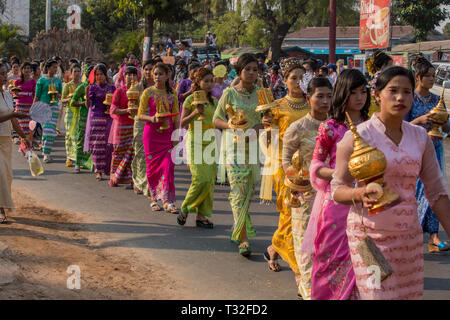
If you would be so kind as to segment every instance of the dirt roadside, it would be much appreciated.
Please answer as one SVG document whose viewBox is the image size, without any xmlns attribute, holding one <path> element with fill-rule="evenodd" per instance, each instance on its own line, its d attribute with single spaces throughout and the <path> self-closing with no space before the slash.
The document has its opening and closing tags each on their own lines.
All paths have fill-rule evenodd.
<svg viewBox="0 0 450 320">
<path fill-rule="evenodd" d="M 176 280 L 170 277 L 163 266 L 142 261 L 132 248 L 102 248 L 102 243 L 109 241 L 106 234 L 90 232 L 85 225 L 90 222 L 89 216 L 74 212 L 65 212 L 51 209 L 40 205 L 23 190 L 13 191 L 16 210 L 8 213 L 10 224 L 0 226 L 0 299 L 190 299 Z M 74 265 L 80 266 L 81 289 L 67 289 L 67 282 L 71 274 L 67 273 L 68 267 Z"/>
</svg>

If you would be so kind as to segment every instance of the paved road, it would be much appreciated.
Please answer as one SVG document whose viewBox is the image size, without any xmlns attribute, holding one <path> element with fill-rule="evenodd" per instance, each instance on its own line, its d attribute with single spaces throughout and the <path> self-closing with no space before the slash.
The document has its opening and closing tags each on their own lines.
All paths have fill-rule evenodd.
<svg viewBox="0 0 450 320">
<path fill-rule="evenodd" d="M 195 228 L 195 219 L 192 214 L 185 226 L 181 227 L 176 224 L 176 216 L 168 213 L 151 213 L 148 200 L 122 187 L 110 188 L 105 181 L 97 182 L 94 175 L 89 173 L 73 174 L 72 169 L 64 167 L 63 137 L 58 137 L 55 144 L 54 163 L 45 166 L 46 173 L 37 179 L 31 177 L 24 158 L 15 151 L 13 155 L 15 180 L 13 186 L 28 190 L 45 204 L 49 203 L 53 207 L 89 214 L 95 222 L 86 226 L 93 232 L 99 231 L 107 233 L 111 240 L 104 246 L 117 247 L 130 247 L 136 249 L 142 257 L 160 261 L 178 278 L 184 279 L 180 286 L 187 287 L 197 299 L 296 299 L 296 291 L 293 274 L 284 262 L 281 263 L 285 270 L 279 273 L 269 272 L 262 254 L 269 243 L 277 224 L 277 214 L 274 206 L 259 205 L 256 196 L 250 207 L 251 217 L 258 234 L 256 238 L 251 242 L 254 253 L 249 260 L 238 255 L 236 246 L 229 241 L 232 216 L 227 198 L 229 193 L 229 186 L 216 186 L 214 201 L 214 216 L 215 227 L 212 231 Z M 450 299 L 450 252 L 438 255 L 425 254 L 425 299 Z M 177 205 L 180 206 L 191 180 L 190 173 L 186 166 L 177 166 L 175 170 L 176 194 Z M 450 140 L 446 141 L 447 159 L 450 159 Z M 447 173 L 450 173 L 450 161 L 447 161 Z M 441 238 L 447 239 L 446 235 L 441 231 Z"/>
</svg>

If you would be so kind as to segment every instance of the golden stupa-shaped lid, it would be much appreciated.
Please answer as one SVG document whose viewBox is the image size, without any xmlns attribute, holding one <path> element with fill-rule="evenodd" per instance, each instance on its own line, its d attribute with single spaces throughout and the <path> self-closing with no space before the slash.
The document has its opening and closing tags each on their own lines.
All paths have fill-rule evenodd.
<svg viewBox="0 0 450 320">
<path fill-rule="evenodd" d="M 203 104 L 208 104 L 209 102 L 207 98 L 207 96 L 206 91 L 202 90 L 198 90 L 193 93 L 193 102 L 191 103 L 192 105 Z"/>
<path fill-rule="evenodd" d="M 126 94 L 128 99 L 131 100 L 135 100 L 139 99 L 139 95 L 140 93 L 139 88 L 137 83 L 133 81 L 129 89 L 127 90 Z"/>
<path fill-rule="evenodd" d="M 433 116 L 433 119 L 436 121 L 443 120 L 440 122 L 446 122 L 448 118 L 448 112 L 446 108 L 444 103 L 444 99 L 445 87 L 443 87 L 443 89 L 439 102 L 430 112 Z"/>
<path fill-rule="evenodd" d="M 354 149 L 349 161 L 348 166 L 351 175 L 361 182 L 367 181 L 384 174 L 386 167 L 386 159 L 384 153 L 375 147 L 370 146 L 359 134 L 347 112 L 346 114 L 350 129 L 353 133 L 354 141 L 353 145 Z"/>
<path fill-rule="evenodd" d="M 255 111 L 258 112 L 263 112 L 268 110 L 278 105 L 273 96 L 272 92 L 270 88 L 263 88 L 259 90 L 257 90 L 258 98 L 258 107 L 256 107 Z"/>
</svg>

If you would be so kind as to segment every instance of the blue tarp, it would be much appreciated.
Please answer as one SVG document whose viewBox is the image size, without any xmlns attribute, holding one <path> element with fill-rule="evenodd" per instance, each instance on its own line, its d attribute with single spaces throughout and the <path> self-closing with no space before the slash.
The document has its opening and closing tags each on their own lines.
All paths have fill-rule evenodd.
<svg viewBox="0 0 450 320">
<path fill-rule="evenodd" d="M 346 48 L 337 48 L 336 50 L 336 54 L 359 54 L 362 52 L 358 49 Z M 313 48 L 315 49 L 309 48 L 303 48 L 306 50 L 312 53 L 317 54 L 329 54 L 329 49 L 327 48 Z"/>
</svg>

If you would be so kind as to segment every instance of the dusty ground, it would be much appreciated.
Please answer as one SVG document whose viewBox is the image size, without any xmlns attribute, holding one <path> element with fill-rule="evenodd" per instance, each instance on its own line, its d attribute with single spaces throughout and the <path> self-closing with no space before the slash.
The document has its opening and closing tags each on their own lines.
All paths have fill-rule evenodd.
<svg viewBox="0 0 450 320">
<path fill-rule="evenodd" d="M 70 212 L 62 212 L 39 206 L 21 190 L 14 190 L 16 211 L 9 213 L 10 224 L 0 226 L 0 299 L 179 299 L 181 294 L 177 287 L 177 283 L 166 274 L 163 267 L 156 264 L 150 265 L 139 260 L 133 249 L 123 248 L 105 249 L 100 246 L 107 241 L 105 235 L 84 230 L 80 223 L 89 222 L 87 215 Z M 67 280 L 71 275 L 65 271 L 72 265 L 78 265 L 81 272 L 81 290 L 71 290 L 67 288 Z"/>
</svg>

